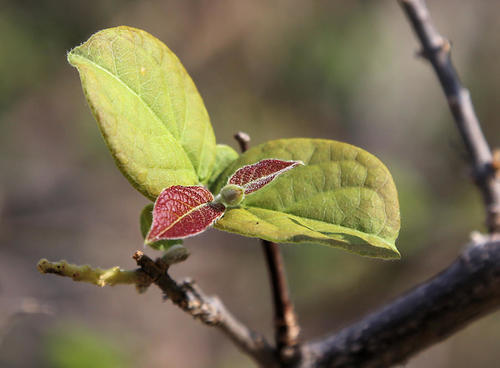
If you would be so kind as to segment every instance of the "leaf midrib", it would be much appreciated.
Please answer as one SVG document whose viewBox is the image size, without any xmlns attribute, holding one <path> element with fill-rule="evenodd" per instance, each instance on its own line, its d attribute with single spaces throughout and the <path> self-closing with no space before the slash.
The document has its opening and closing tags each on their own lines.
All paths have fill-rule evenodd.
<svg viewBox="0 0 500 368">
<path fill-rule="evenodd" d="M 282 174 L 292 169 L 293 169 L 292 165 L 286 167 L 276 172 L 271 173 L 261 177 L 254 179 L 243 185 L 241 186 L 245 189 L 246 189 L 252 185 L 259 182 L 259 181 L 263 181 L 269 178 L 272 178 L 270 182 L 276 179 Z M 252 194 L 254 192 L 252 192 L 248 194 Z M 228 185 L 230 180 L 229 178 L 228 183 Z"/>
<path fill-rule="evenodd" d="M 210 202 L 203 203 L 195 207 L 194 207 L 184 214 L 176 219 L 176 220 L 172 222 L 172 224 L 165 229 L 160 233 L 159 232 L 158 237 L 162 235 L 169 230 L 178 223 L 185 217 L 197 210 L 198 210 L 206 205 L 207 205 L 212 201 L 208 201 Z M 173 199 L 174 201 L 185 204 L 185 203 L 175 199 Z"/>
</svg>

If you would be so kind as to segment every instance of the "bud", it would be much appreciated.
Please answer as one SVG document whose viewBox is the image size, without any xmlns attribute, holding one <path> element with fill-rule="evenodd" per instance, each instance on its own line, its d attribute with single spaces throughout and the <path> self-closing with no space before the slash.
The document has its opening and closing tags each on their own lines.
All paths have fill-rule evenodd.
<svg viewBox="0 0 500 368">
<path fill-rule="evenodd" d="M 220 195 L 220 199 L 223 204 L 229 207 L 235 207 L 239 205 L 243 201 L 245 197 L 244 192 L 244 188 L 237 185 L 232 184 L 228 184 L 221 189 Z"/>
</svg>

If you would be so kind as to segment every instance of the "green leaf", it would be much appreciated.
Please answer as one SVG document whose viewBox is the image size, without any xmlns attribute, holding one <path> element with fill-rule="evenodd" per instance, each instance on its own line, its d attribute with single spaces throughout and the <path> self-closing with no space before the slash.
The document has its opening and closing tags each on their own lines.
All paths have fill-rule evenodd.
<svg viewBox="0 0 500 368">
<path fill-rule="evenodd" d="M 144 31 L 128 27 L 118 27 L 103 30 L 95 34 L 85 43 L 69 52 L 68 61 L 79 70 L 84 92 L 106 142 L 119 168 L 134 186 L 152 200 L 166 187 L 173 185 L 194 185 L 207 182 L 215 162 L 215 139 L 208 115 L 202 100 L 193 82 L 179 60 L 161 41 Z"/>
<path fill-rule="evenodd" d="M 234 149 L 227 145 L 223 144 L 217 144 L 216 149 L 216 158 L 214 167 L 210 178 L 207 185 L 211 190 L 217 179 L 227 167 L 239 157 L 239 155 Z"/>
<path fill-rule="evenodd" d="M 140 217 L 140 228 L 143 239 L 145 239 L 151 227 L 153 217 L 152 212 L 154 208 L 154 203 L 149 203 L 151 204 L 146 205 L 141 212 Z"/>
<path fill-rule="evenodd" d="M 238 168 L 269 158 L 285 160 L 301 160 L 306 164 L 284 174 L 269 185 L 254 193 L 248 195 L 238 208 L 228 209 L 224 217 L 216 223 L 215 227 L 222 230 L 282 243 L 316 243 L 338 247 L 362 255 L 383 258 L 400 258 L 395 243 L 400 227 L 399 207 L 396 188 L 388 169 L 373 155 L 357 147 L 336 141 L 315 139 L 284 139 L 265 143 L 249 150 L 227 168 L 214 185 L 215 193 L 225 185 L 229 176 Z"/>
<path fill-rule="evenodd" d="M 153 218 L 152 211 L 153 213 L 154 204 L 152 203 L 145 206 L 141 212 L 140 217 L 140 228 L 143 239 L 145 239 L 151 227 Z M 183 243 L 182 239 L 176 239 L 174 240 L 161 240 L 154 242 L 147 243 L 149 244 L 147 245 L 156 250 L 167 252 L 171 248 L 176 245 L 182 245 Z"/>
</svg>

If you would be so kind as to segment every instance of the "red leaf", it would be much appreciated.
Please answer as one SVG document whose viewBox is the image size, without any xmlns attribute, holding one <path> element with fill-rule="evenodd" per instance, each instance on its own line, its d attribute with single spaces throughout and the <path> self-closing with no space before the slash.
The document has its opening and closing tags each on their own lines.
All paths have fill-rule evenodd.
<svg viewBox="0 0 500 368">
<path fill-rule="evenodd" d="M 241 186 L 245 189 L 245 194 L 251 193 L 259 189 L 273 181 L 276 177 L 293 168 L 299 165 L 303 165 L 302 161 L 286 161 L 275 159 L 264 159 L 254 164 L 245 166 L 237 170 L 229 179 L 228 184 L 233 184 Z"/>
<path fill-rule="evenodd" d="M 214 198 L 210 191 L 201 186 L 184 186 L 176 185 L 163 190 L 156 200 L 153 210 L 153 219 L 151 228 L 146 238 L 146 242 L 149 243 L 164 239 L 178 239 L 195 235 L 202 232 L 211 225 L 223 215 L 225 210 L 224 205 L 211 203 Z"/>
</svg>

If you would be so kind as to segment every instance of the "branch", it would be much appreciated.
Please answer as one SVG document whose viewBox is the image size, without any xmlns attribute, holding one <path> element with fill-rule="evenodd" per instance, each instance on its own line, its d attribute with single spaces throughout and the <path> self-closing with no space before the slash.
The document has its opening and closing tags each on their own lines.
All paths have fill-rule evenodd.
<svg viewBox="0 0 500 368">
<path fill-rule="evenodd" d="M 38 262 L 37 268 L 41 274 L 53 274 L 65 277 L 69 277 L 78 282 L 85 282 L 102 287 L 107 286 L 112 286 L 120 284 L 135 284 L 137 291 L 141 293 L 146 291 L 153 280 L 140 269 L 132 270 L 124 270 L 117 266 L 107 269 L 102 269 L 98 267 L 92 267 L 89 265 L 81 265 L 71 264 L 64 260 L 57 262 L 51 262 L 43 258 Z M 187 259 L 189 255 L 189 251 L 183 245 L 178 244 L 170 247 L 161 258 L 161 262 L 169 266 L 183 261 Z"/>
<path fill-rule="evenodd" d="M 289 294 L 284 263 L 280 249 L 278 244 L 261 239 L 261 245 L 265 257 L 270 279 L 274 308 L 274 325 L 276 346 L 280 362 L 286 366 L 296 364 L 300 359 L 299 334 L 300 330 L 295 312 Z M 247 151 L 249 147 L 250 137 L 247 133 L 239 132 L 233 136 L 240 146 L 240 150 L 243 152 Z"/>
<path fill-rule="evenodd" d="M 135 284 L 139 292 L 145 291 L 151 283 L 150 278 L 140 270 L 123 270 L 119 267 L 113 267 L 108 269 L 94 268 L 89 265 L 79 265 L 71 264 L 64 260 L 57 262 L 51 262 L 46 259 L 41 259 L 36 266 L 41 274 L 54 274 L 65 277 L 69 277 L 76 281 L 90 283 L 101 287 L 108 286 L 113 286 L 119 284 Z"/>
<path fill-rule="evenodd" d="M 483 134 L 470 97 L 469 91 L 462 86 L 456 71 L 451 61 L 450 53 L 451 47 L 449 42 L 439 34 L 432 23 L 428 10 L 423 0 L 399 0 L 401 5 L 411 24 L 422 46 L 422 54 L 432 65 L 438 77 L 446 97 L 451 111 L 466 147 L 470 157 L 476 183 L 480 189 L 487 209 L 487 225 L 490 233 L 500 232 L 500 181 L 495 176 L 495 169 L 492 159 L 492 153 Z"/>
<path fill-rule="evenodd" d="M 229 312 L 218 298 L 206 296 L 192 281 L 185 281 L 179 284 L 168 275 L 168 266 L 160 258 L 156 262 L 141 252 L 137 251 L 133 257 L 143 272 L 151 278 L 153 283 L 157 285 L 172 302 L 194 318 L 209 326 L 214 326 L 218 328 L 224 333 L 245 353 L 252 357 L 263 367 L 277 367 L 278 365 L 273 347 L 269 345 L 263 336 L 251 330 L 239 321 Z"/>
<path fill-rule="evenodd" d="M 272 287 L 273 301 L 275 308 L 275 318 L 274 318 L 277 349 L 280 354 L 281 360 L 286 364 L 291 364 L 298 360 L 300 351 L 298 338 L 300 330 L 294 310 L 293 305 L 290 299 L 287 284 L 285 269 L 280 249 L 278 244 L 264 240 L 260 240 L 265 255 Z"/>
<path fill-rule="evenodd" d="M 500 241 L 488 239 L 480 243 L 474 243 L 448 268 L 427 282 L 422 284 L 393 302 L 353 325 L 321 341 L 304 346 L 303 351 L 304 360 L 302 367 L 327 368 L 350 367 L 386 367 L 403 362 L 416 353 L 442 340 L 466 326 L 473 321 L 497 309 L 500 305 Z"/>
<path fill-rule="evenodd" d="M 500 307 L 500 242 L 497 235 L 500 230 L 500 182 L 495 177 L 498 172 L 498 159 L 493 163 L 491 151 L 483 134 L 468 91 L 461 84 L 450 58 L 450 44 L 437 31 L 431 22 L 430 16 L 423 0 L 399 0 L 401 5 L 422 45 L 422 55 L 431 63 L 439 79 L 457 126 L 468 151 L 477 184 L 481 191 L 486 208 L 488 229 L 492 235 L 473 244 L 449 267 L 429 281 L 419 286 L 383 308 L 337 334 L 303 347 L 302 367 L 328 368 L 345 367 L 385 367 L 403 362 L 412 355 L 460 330 L 476 319 L 493 311 Z"/>
<path fill-rule="evenodd" d="M 209 326 L 215 326 L 225 333 L 241 350 L 253 358 L 263 367 L 279 367 L 274 348 L 268 344 L 263 336 L 249 329 L 232 315 L 218 298 L 205 296 L 203 292 L 191 281 L 186 281 L 180 284 L 176 283 L 167 273 L 169 266 L 186 259 L 188 255 L 187 250 L 183 247 L 178 247 L 170 250 L 162 257 L 154 261 L 139 251 L 134 254 L 134 258 L 140 268 L 133 270 L 123 270 L 118 267 L 114 267 L 105 270 L 87 265 L 79 265 L 71 264 L 66 261 L 52 262 L 42 258 L 37 265 L 38 270 L 44 274 L 53 274 L 71 278 L 75 281 L 87 282 L 101 287 L 122 284 L 134 284 L 139 292 L 143 292 L 153 283 L 157 285 L 172 302 L 196 319 Z"/>
</svg>

